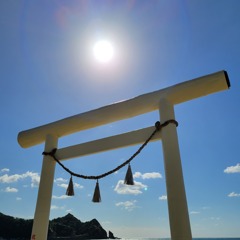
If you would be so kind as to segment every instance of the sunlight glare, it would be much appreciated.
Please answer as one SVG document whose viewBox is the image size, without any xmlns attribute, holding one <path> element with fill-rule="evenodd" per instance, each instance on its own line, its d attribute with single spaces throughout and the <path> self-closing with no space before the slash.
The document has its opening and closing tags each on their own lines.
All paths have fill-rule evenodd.
<svg viewBox="0 0 240 240">
<path fill-rule="evenodd" d="M 113 46 L 109 41 L 103 40 L 99 40 L 101 41 L 96 42 L 93 48 L 93 50 L 94 56 L 96 60 L 102 63 L 106 63 L 113 59 L 114 51 Z"/>
</svg>

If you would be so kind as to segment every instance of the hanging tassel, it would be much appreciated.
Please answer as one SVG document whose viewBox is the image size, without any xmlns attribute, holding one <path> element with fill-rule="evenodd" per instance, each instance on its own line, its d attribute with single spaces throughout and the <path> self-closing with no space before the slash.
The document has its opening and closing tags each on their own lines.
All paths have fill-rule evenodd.
<svg viewBox="0 0 240 240">
<path fill-rule="evenodd" d="M 131 167 L 129 163 L 128 168 L 128 169 L 125 177 L 124 184 L 130 185 L 134 185 L 134 183 Z"/>
<path fill-rule="evenodd" d="M 73 186 L 72 175 L 71 176 L 68 187 L 66 191 L 66 195 L 69 196 L 74 196 L 74 190 Z"/>
<path fill-rule="evenodd" d="M 92 202 L 101 202 L 101 198 L 99 185 L 98 181 L 98 179 L 95 187 L 94 194 L 92 200 Z"/>
</svg>

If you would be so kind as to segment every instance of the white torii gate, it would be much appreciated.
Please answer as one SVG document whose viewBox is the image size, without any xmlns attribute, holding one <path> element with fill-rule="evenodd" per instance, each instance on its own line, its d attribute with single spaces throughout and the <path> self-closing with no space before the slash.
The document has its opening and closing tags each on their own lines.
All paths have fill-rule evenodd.
<svg viewBox="0 0 240 240">
<path fill-rule="evenodd" d="M 175 119 L 174 112 L 174 105 L 216 92 L 226 90 L 231 86 L 226 71 L 221 71 L 212 74 L 181 83 L 164 89 L 149 93 L 121 102 L 83 113 L 32 129 L 20 132 L 18 136 L 18 142 L 24 149 L 41 143 L 45 141 L 45 152 L 50 152 L 52 149 L 57 148 L 58 138 L 80 131 L 128 118 L 156 110 L 160 111 L 160 119 L 162 123 L 170 119 Z M 175 124 L 170 124 L 161 129 L 161 133 L 157 133 L 151 140 L 155 140 L 162 139 L 166 180 L 167 195 L 170 227 L 172 240 L 192 240 L 192 237 L 186 197 L 180 155 L 176 126 Z M 95 153 L 142 143 L 146 140 L 153 131 L 154 127 L 146 128 L 89 142 L 63 148 L 57 150 L 56 155 L 59 160 L 63 160 Z M 46 240 L 47 236 L 55 168 L 56 162 L 49 156 L 44 156 L 43 161 L 39 188 L 32 231 L 31 239 L 40 240 Z"/>
</svg>

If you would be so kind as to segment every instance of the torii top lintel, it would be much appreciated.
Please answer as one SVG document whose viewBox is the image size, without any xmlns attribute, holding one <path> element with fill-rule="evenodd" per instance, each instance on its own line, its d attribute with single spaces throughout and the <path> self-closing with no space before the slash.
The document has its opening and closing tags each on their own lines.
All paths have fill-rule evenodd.
<svg viewBox="0 0 240 240">
<path fill-rule="evenodd" d="M 117 121 L 129 118 L 149 112 L 159 109 L 159 103 L 160 99 L 165 98 L 175 105 L 187 101 L 230 88 L 230 82 L 226 71 L 221 71 L 191 80 L 153 92 L 141 95 L 131 99 L 119 102 L 93 110 L 70 117 L 35 128 L 23 131 L 18 134 L 18 141 L 21 147 L 27 148 L 41 143 L 45 141 L 47 135 L 50 134 L 61 137 L 80 131 Z"/>
</svg>

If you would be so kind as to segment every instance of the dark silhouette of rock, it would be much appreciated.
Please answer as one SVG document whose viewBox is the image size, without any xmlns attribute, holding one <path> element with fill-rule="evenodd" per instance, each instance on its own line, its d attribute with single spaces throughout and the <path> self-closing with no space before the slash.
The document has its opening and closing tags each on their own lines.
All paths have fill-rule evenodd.
<svg viewBox="0 0 240 240">
<path fill-rule="evenodd" d="M 96 219 L 86 222 L 82 222 L 71 214 L 70 213 L 65 216 L 54 219 L 49 222 L 48 240 L 54 240 L 69 239 L 73 240 L 92 239 L 108 239 L 107 233 Z M 29 240 L 31 235 L 33 220 L 26 220 L 5 215 L 0 212 L 0 239 L 6 239 Z M 115 238 L 112 232 L 109 231 L 109 236 Z"/>
<path fill-rule="evenodd" d="M 114 234 L 110 231 L 109 230 L 108 238 L 111 239 L 115 239 L 115 238 Z"/>
<path fill-rule="evenodd" d="M 7 239 L 16 239 L 21 240 L 30 239 L 33 220 L 26 220 L 5 215 L 1 213 L 0 214 L 0 238 Z"/>
<path fill-rule="evenodd" d="M 50 222 L 49 226 L 48 239 L 51 240 L 58 239 L 62 239 L 59 237 L 64 237 L 65 240 L 67 236 L 68 237 L 72 239 L 106 239 L 107 237 L 107 233 L 102 227 L 99 222 L 95 219 L 92 220 L 84 223 L 79 220 L 69 213 L 65 216 L 61 218 L 54 219 Z"/>
</svg>

